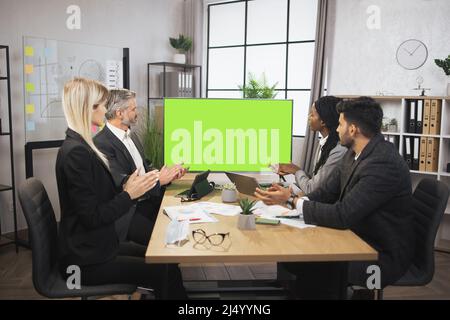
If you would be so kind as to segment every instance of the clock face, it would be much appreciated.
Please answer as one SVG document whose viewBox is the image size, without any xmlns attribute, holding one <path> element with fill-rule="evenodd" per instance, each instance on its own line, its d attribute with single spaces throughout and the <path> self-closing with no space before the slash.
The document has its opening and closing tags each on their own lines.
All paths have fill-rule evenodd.
<svg viewBox="0 0 450 320">
<path fill-rule="evenodd" d="M 397 50 L 396 57 L 397 61 L 399 65 L 408 70 L 413 70 L 417 69 L 423 65 L 426 61 L 428 56 L 428 52 L 427 48 L 424 43 L 418 40 L 414 39 L 409 39 L 400 44 Z"/>
</svg>

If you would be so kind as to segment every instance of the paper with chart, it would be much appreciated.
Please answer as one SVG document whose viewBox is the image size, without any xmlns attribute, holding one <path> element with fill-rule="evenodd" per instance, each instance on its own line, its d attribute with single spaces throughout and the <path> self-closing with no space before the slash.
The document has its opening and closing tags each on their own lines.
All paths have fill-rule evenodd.
<svg viewBox="0 0 450 320">
<path fill-rule="evenodd" d="M 268 219 L 273 219 L 280 220 L 280 223 L 293 227 L 302 229 L 316 226 L 314 225 L 305 224 L 303 219 L 295 218 L 299 215 L 297 210 L 291 210 L 287 208 L 280 205 L 265 205 L 262 201 L 258 201 L 255 205 L 256 208 L 253 213 Z M 282 216 L 285 218 L 280 218 Z"/>
<path fill-rule="evenodd" d="M 240 206 L 234 205 L 230 205 L 221 203 L 205 202 L 200 202 L 196 204 L 199 208 L 210 214 L 214 214 L 226 216 L 234 216 L 242 212 Z"/>
<path fill-rule="evenodd" d="M 163 211 L 169 218 L 173 220 L 184 221 L 188 221 L 189 224 L 202 223 L 217 222 L 218 220 L 212 216 L 206 211 L 197 204 L 190 204 L 192 205 L 178 206 L 174 206 L 164 207 Z"/>
</svg>

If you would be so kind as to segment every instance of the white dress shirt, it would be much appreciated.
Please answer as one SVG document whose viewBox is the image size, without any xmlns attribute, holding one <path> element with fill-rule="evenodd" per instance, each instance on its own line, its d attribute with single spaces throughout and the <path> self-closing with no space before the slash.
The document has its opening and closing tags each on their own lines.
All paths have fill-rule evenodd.
<svg viewBox="0 0 450 320">
<path fill-rule="evenodd" d="M 137 175 L 141 175 L 145 174 L 144 163 L 143 165 L 143 160 L 139 152 L 132 139 L 130 138 L 131 130 L 129 129 L 125 131 L 112 125 L 108 122 L 106 124 L 107 126 L 111 131 L 124 145 L 127 149 L 134 161 L 136 168 L 140 169 Z"/>
<path fill-rule="evenodd" d="M 325 137 L 320 139 L 319 141 L 319 145 L 317 149 L 318 149 L 317 154 L 315 161 L 315 163 L 316 165 L 319 160 L 321 155 L 322 149 L 326 142 L 329 136 L 329 135 Z"/>
</svg>

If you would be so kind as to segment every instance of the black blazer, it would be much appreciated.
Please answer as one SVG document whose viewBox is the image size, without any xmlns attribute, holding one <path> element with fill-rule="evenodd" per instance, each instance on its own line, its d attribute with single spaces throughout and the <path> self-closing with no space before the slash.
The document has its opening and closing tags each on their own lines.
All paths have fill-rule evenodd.
<svg viewBox="0 0 450 320">
<path fill-rule="evenodd" d="M 355 162 L 355 153 L 350 148 L 327 181 L 322 187 L 307 195 L 311 201 L 304 201 L 303 210 L 305 222 L 322 226 L 340 229 L 350 229 L 377 250 L 379 254 L 379 263 L 381 271 L 381 282 L 383 286 L 394 283 L 405 273 L 411 262 L 414 248 L 413 219 L 411 207 L 412 200 L 411 181 L 408 167 L 392 143 L 385 141 L 382 135 L 378 134 L 371 139 Z"/>
<path fill-rule="evenodd" d="M 113 133 L 106 125 L 94 138 L 94 142 L 96 146 L 101 152 L 105 154 L 108 159 L 112 176 L 117 187 L 122 187 L 128 178 L 137 168 L 131 155 L 125 146 Z M 147 172 L 153 169 L 145 158 L 143 147 L 136 135 L 132 133 L 131 138 L 139 152 L 143 161 L 145 172 Z M 146 193 L 145 197 L 157 196 L 161 196 L 161 187 L 158 181 L 157 185 Z"/>
<path fill-rule="evenodd" d="M 129 194 L 118 189 L 115 185 L 109 170 L 79 134 L 68 128 L 66 132 L 66 138 L 58 153 L 56 163 L 56 173 L 61 211 L 61 219 L 59 227 L 59 255 L 61 267 L 65 267 L 72 264 L 82 266 L 102 263 L 114 258 L 118 254 L 119 244 L 114 224 L 115 220 L 126 214 L 134 202 L 130 198 Z"/>
</svg>

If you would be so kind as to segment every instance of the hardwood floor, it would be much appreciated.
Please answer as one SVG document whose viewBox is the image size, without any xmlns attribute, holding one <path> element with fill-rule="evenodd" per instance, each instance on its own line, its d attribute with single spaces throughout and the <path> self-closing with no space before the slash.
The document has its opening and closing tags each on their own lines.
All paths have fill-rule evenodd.
<svg viewBox="0 0 450 320">
<path fill-rule="evenodd" d="M 239 299 L 243 298 L 252 299 L 282 299 L 286 298 L 281 290 L 268 290 L 267 284 L 271 284 L 276 277 L 276 264 L 238 264 L 228 263 L 224 264 L 191 265 L 187 264 L 181 265 L 182 272 L 185 285 L 189 292 L 189 297 L 195 299 Z M 32 282 L 31 259 L 31 251 L 23 248 L 16 254 L 14 245 L 0 247 L 0 299 L 45 299 L 34 290 Z M 387 287 L 384 292 L 384 299 L 450 299 L 450 254 L 446 253 L 436 252 L 435 257 L 436 267 L 433 282 L 423 287 Z M 237 286 L 252 286 L 251 290 L 236 292 L 232 290 Z M 127 296 L 111 296 L 104 299 L 127 299 Z M 219 293 L 214 291 L 218 288 L 223 288 Z M 210 292 L 204 291 L 210 288 Z M 262 282 L 258 280 L 268 280 Z"/>
</svg>

